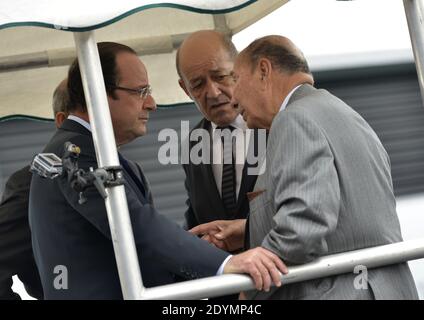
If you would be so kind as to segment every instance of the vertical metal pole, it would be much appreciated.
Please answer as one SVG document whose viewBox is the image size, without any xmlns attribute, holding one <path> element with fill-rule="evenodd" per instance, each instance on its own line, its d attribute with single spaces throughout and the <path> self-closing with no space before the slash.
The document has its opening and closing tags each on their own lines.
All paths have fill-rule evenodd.
<svg viewBox="0 0 424 320">
<path fill-rule="evenodd" d="M 416 66 L 418 77 L 421 93 L 422 100 L 424 101 L 424 29 L 423 22 L 424 4 L 424 0 L 403 0 L 410 35 Z"/>
<path fill-rule="evenodd" d="M 74 33 L 74 36 L 82 79 L 96 153 L 99 167 L 119 165 L 119 162 L 104 82 L 98 51 L 97 45 L 94 38 L 94 31 L 89 32 Z M 105 201 L 120 281 L 124 299 L 133 300 L 141 298 L 144 291 L 136 249 L 128 209 L 124 186 L 119 186 L 106 189 L 108 196 Z"/>
</svg>

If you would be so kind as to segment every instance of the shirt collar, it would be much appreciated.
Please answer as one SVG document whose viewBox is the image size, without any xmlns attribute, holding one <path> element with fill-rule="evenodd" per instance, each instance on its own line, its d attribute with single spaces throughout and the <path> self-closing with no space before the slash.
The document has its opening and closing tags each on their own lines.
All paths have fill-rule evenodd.
<svg viewBox="0 0 424 320">
<path fill-rule="evenodd" d="M 84 127 L 91 132 L 92 132 L 90 123 L 89 123 L 83 119 L 74 115 L 69 115 L 67 119 L 74 121 L 78 123 Z M 118 151 L 119 151 L 119 146 L 117 146 Z M 119 152 L 118 153 L 118 155 L 121 156 Z"/>
<path fill-rule="evenodd" d="M 74 115 L 69 115 L 67 119 L 74 121 L 78 123 L 84 127 L 91 132 L 91 127 L 89 123 L 83 119 Z"/>
<path fill-rule="evenodd" d="M 291 91 L 286 97 L 283 102 L 280 108 L 279 112 L 280 112 L 286 109 L 288 103 L 290 99 L 293 94 L 302 84 L 301 84 L 297 86 L 293 89 Z"/>
</svg>

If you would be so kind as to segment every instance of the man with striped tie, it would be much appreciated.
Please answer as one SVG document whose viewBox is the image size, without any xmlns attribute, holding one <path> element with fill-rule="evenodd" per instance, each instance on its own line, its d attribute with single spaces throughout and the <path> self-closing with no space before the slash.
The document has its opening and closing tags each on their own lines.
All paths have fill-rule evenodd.
<svg viewBox="0 0 424 320">
<path fill-rule="evenodd" d="M 250 132 L 240 114 L 238 106 L 231 103 L 234 84 L 232 70 L 237 51 L 231 40 L 224 35 L 215 31 L 206 30 L 193 33 L 184 40 L 177 53 L 177 70 L 180 77 L 179 84 L 186 93 L 195 103 L 204 118 L 192 130 L 203 129 L 209 132 L 212 141 L 201 141 L 210 145 L 211 163 L 205 163 L 195 164 L 191 161 L 183 165 L 186 175 L 185 185 L 187 190 L 188 196 L 187 202 L 188 208 L 185 215 L 185 226 L 188 230 L 200 224 L 216 220 L 231 220 L 236 219 L 238 224 L 244 226 L 249 208 L 247 193 L 251 191 L 256 181 L 257 174 L 248 174 L 248 164 L 246 160 L 244 144 L 238 142 L 243 141 L 251 146 L 256 137 L 256 132 Z M 242 248 L 242 244 L 231 247 L 222 247 L 228 251 L 236 251 Z M 192 140 L 189 145 L 191 150 L 195 144 Z"/>
</svg>

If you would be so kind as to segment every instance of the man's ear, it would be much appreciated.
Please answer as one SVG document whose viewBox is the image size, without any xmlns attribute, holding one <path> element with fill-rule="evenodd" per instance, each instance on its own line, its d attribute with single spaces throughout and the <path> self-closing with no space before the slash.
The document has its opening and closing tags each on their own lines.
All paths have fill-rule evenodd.
<svg viewBox="0 0 424 320">
<path fill-rule="evenodd" d="M 67 114 L 63 112 L 57 112 L 55 116 L 55 124 L 57 128 L 60 128 L 62 124 L 67 117 Z"/>
<path fill-rule="evenodd" d="M 186 87 L 185 82 L 181 79 L 178 80 L 180 86 L 184 91 L 189 98 L 191 99 L 190 93 L 188 91 Z"/>
<path fill-rule="evenodd" d="M 259 70 L 261 80 L 269 79 L 270 76 L 272 72 L 272 64 L 270 60 L 265 58 L 261 58 L 258 62 L 258 72 Z"/>
</svg>

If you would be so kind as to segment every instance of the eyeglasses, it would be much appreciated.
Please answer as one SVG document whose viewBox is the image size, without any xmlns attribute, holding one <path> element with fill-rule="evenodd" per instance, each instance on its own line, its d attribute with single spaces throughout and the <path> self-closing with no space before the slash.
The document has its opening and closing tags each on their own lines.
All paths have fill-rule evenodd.
<svg viewBox="0 0 424 320">
<path fill-rule="evenodd" d="M 147 99 L 148 96 L 152 94 L 152 87 L 149 85 L 143 87 L 139 89 L 135 89 L 117 86 L 112 85 L 111 88 L 116 89 L 122 90 L 130 92 L 136 93 L 139 95 L 140 99 L 144 100 Z"/>
</svg>

